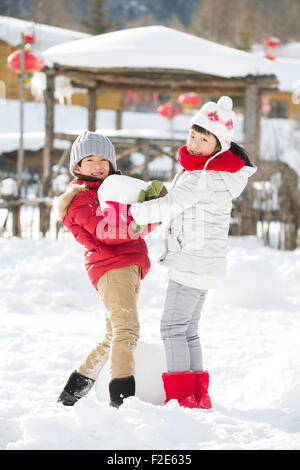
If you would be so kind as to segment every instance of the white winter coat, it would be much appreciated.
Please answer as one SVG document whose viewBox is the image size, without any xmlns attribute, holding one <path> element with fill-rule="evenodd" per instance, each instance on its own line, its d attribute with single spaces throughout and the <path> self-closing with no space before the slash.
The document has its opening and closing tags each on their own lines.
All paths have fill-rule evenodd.
<svg viewBox="0 0 300 470">
<path fill-rule="evenodd" d="M 232 205 L 232 199 L 237 197 L 241 194 L 247 183 L 249 177 L 255 173 L 257 167 L 243 166 L 240 170 L 234 173 L 206 170 L 206 189 L 202 190 L 199 181 L 203 170 L 189 171 L 181 169 L 174 179 L 171 187 L 166 197 L 131 205 L 131 213 L 136 222 L 141 225 L 160 221 L 165 222 L 169 221 L 166 231 L 166 247 L 165 252 L 158 261 L 163 265 L 168 266 L 174 272 L 193 273 L 204 279 L 208 277 L 217 279 L 225 275 L 226 269 L 226 260 L 227 244 Z M 199 285 L 201 289 L 206 287 Z"/>
</svg>

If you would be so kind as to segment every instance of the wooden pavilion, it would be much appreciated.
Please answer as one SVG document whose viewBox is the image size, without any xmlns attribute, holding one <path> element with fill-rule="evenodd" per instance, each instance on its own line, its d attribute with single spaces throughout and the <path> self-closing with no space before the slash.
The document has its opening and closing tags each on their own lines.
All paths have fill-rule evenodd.
<svg viewBox="0 0 300 470">
<path fill-rule="evenodd" d="M 63 139 L 73 143 L 76 134 L 54 133 L 54 81 L 56 76 L 62 75 L 70 79 L 73 87 L 87 89 L 88 130 L 96 130 L 96 99 L 99 90 L 130 90 L 150 92 L 162 92 L 169 95 L 171 100 L 175 101 L 175 95 L 184 92 L 194 92 L 208 96 L 235 95 L 244 96 L 244 139 L 243 144 L 249 152 L 254 163 L 258 164 L 259 158 L 261 94 L 277 92 L 278 82 L 267 61 L 251 54 L 218 44 L 181 32 L 161 26 L 153 26 L 113 32 L 55 46 L 45 51 L 47 85 L 45 95 L 46 114 L 45 133 L 45 144 L 43 156 L 43 197 L 51 196 L 51 184 L 54 149 L 54 139 Z M 126 137 L 107 134 L 116 147 L 118 160 L 128 157 L 134 151 L 140 150 L 145 156 L 143 177 L 147 180 L 147 165 L 154 158 L 167 154 L 173 158 L 175 169 L 176 149 L 185 142 L 175 137 L 168 138 Z M 247 187 L 239 204 L 240 226 L 238 234 L 256 234 L 257 217 L 251 209 L 253 205 L 253 189 Z"/>
<path fill-rule="evenodd" d="M 45 96 L 46 109 L 45 142 L 43 168 L 43 178 L 44 196 L 49 195 L 51 184 L 51 172 L 54 150 L 53 139 L 74 140 L 75 135 L 58 134 L 54 132 L 54 80 L 59 74 L 69 78 L 74 87 L 87 89 L 88 129 L 92 131 L 96 129 L 96 94 L 102 89 L 155 91 L 167 93 L 171 98 L 182 92 L 196 92 L 212 96 L 240 94 L 244 96 L 244 144 L 256 163 L 259 158 L 260 120 L 260 98 L 263 93 L 269 93 L 277 90 L 278 83 L 276 77 L 269 72 L 267 60 L 257 58 L 250 54 L 204 40 L 191 35 L 160 26 L 152 26 L 114 32 L 75 41 L 53 47 L 45 51 L 47 84 Z M 113 143 L 122 151 L 117 153 L 119 159 L 128 156 L 133 149 L 142 148 L 145 154 L 145 168 L 149 160 L 148 152 L 152 145 L 161 148 L 170 147 L 170 157 L 182 142 L 177 139 L 149 139 L 145 138 L 135 139 L 109 136 Z"/>
</svg>

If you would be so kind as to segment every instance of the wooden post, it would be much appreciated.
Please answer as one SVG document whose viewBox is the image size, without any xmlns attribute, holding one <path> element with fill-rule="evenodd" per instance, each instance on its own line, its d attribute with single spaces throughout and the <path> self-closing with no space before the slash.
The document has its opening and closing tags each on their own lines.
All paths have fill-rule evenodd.
<svg viewBox="0 0 300 470">
<path fill-rule="evenodd" d="M 51 211 L 51 207 L 47 206 L 44 202 L 40 202 L 39 206 L 40 208 L 40 231 L 42 234 L 43 239 L 50 228 L 50 221 Z"/>
<path fill-rule="evenodd" d="M 244 122 L 244 145 L 247 151 L 249 152 L 251 161 L 257 165 L 259 161 L 260 143 L 260 126 L 261 100 L 259 86 L 252 80 L 247 83 L 245 91 Z M 242 196 L 242 235 L 256 235 L 256 230 L 255 211 L 253 207 L 253 191 L 250 183 L 245 189 Z"/>
<path fill-rule="evenodd" d="M 45 144 L 43 156 L 43 170 L 42 185 L 43 187 L 42 192 L 44 197 L 50 197 L 52 194 L 52 169 L 54 161 L 54 111 L 55 99 L 54 95 L 55 89 L 55 72 L 52 68 L 46 71 L 46 81 L 45 104 L 46 123 L 45 124 Z M 51 209 L 42 204 L 40 205 L 40 231 L 44 238 L 50 226 L 50 215 Z"/>
<path fill-rule="evenodd" d="M 116 112 L 116 119 L 115 124 L 116 130 L 118 130 L 122 129 L 122 111 L 121 109 L 117 109 Z"/>
<path fill-rule="evenodd" d="M 22 177 L 24 166 L 24 145 L 23 141 L 24 121 L 24 91 L 25 69 L 25 52 L 24 48 L 25 46 L 24 33 L 21 36 L 21 52 L 20 59 L 19 82 L 19 91 L 20 113 L 20 134 L 19 147 L 17 159 L 17 176 L 18 192 L 18 196 L 21 197 Z"/>
<path fill-rule="evenodd" d="M 20 123 L 20 133 L 19 146 L 17 158 L 17 175 L 18 197 L 21 198 L 22 182 L 23 178 L 24 162 L 24 142 L 23 138 L 24 130 L 24 91 L 25 69 L 25 49 L 24 51 L 25 44 L 24 35 L 22 32 L 21 37 L 21 52 L 20 59 L 19 82 L 19 95 L 20 111 L 19 115 Z M 17 204 L 12 206 L 13 228 L 13 236 L 21 237 L 21 206 Z"/>
<path fill-rule="evenodd" d="M 172 159 L 172 165 L 170 177 L 170 181 L 174 181 L 173 180 L 176 174 L 176 170 L 177 156 L 177 150 L 173 150 L 173 153 L 174 155 Z"/>
<path fill-rule="evenodd" d="M 11 204 L 10 209 L 11 207 L 12 219 L 12 232 L 13 236 L 20 237 L 22 236 L 21 229 L 21 204 L 16 201 L 14 202 L 16 203 Z"/>
<path fill-rule="evenodd" d="M 45 105 L 46 118 L 45 129 L 45 144 L 43 156 L 43 176 L 42 180 L 43 188 L 43 196 L 50 196 L 51 192 L 52 168 L 54 160 L 54 144 L 53 146 L 54 138 L 54 111 L 55 97 L 54 99 L 55 85 L 54 81 L 55 77 L 55 73 L 54 70 L 50 69 L 46 71 L 46 82 Z"/>
<path fill-rule="evenodd" d="M 255 82 L 250 82 L 246 85 L 245 94 L 244 117 L 244 145 L 246 149 L 249 153 L 252 160 L 256 165 L 259 160 L 260 138 L 260 94 L 258 86 Z"/>
<path fill-rule="evenodd" d="M 149 144 L 146 143 L 143 147 L 143 153 L 145 158 L 144 163 L 143 175 L 143 179 L 144 181 L 148 181 L 148 173 L 149 155 Z"/>
<path fill-rule="evenodd" d="M 97 94 L 97 89 L 95 88 L 89 88 L 88 91 L 87 101 L 88 113 L 88 127 L 89 131 L 94 132 L 96 129 L 96 122 Z"/>
</svg>

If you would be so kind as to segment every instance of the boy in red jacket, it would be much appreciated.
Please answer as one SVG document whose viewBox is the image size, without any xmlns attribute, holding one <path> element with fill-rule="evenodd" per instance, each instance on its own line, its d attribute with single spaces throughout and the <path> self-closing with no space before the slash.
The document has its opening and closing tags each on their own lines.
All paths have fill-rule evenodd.
<svg viewBox="0 0 300 470">
<path fill-rule="evenodd" d="M 56 200 L 56 207 L 64 225 L 71 231 L 77 241 L 85 247 L 85 264 L 91 283 L 99 292 L 106 309 L 106 332 L 104 340 L 98 343 L 76 370 L 70 376 L 58 400 L 65 405 L 72 406 L 79 399 L 89 392 L 110 353 L 110 378 L 109 389 L 111 406 L 118 407 L 123 403 L 123 398 L 135 395 L 134 362 L 133 351 L 139 337 L 139 325 L 137 305 L 141 279 L 145 277 L 150 268 L 147 246 L 142 236 L 131 238 L 127 223 L 112 227 L 107 224 L 99 206 L 97 191 L 102 182 L 108 175 L 118 173 L 114 148 L 109 139 L 102 135 L 86 130 L 78 136 L 72 146 L 70 160 L 70 172 L 75 178 L 67 191 Z"/>
</svg>

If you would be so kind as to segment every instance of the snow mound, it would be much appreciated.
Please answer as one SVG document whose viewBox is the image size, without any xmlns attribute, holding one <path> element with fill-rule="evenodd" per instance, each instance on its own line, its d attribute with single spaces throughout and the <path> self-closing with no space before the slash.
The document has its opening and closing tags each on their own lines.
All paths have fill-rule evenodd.
<svg viewBox="0 0 300 470">
<path fill-rule="evenodd" d="M 283 304 L 285 301 L 281 278 L 275 263 L 273 263 L 266 258 L 261 261 L 261 266 L 258 259 L 249 259 L 249 257 L 233 258 L 232 262 L 228 267 L 228 272 L 226 277 L 221 283 L 214 295 L 217 295 L 217 302 L 242 307 L 250 308 L 260 306 L 274 305 Z"/>
<path fill-rule="evenodd" d="M 163 346 L 139 341 L 134 354 L 135 358 L 135 370 L 136 392 L 136 396 L 143 401 L 157 405 L 164 403 L 165 395 L 161 376 L 166 370 L 165 356 Z M 109 362 L 108 360 L 100 373 L 95 385 L 95 391 L 97 399 L 101 402 L 105 401 L 105 402 L 109 401 L 108 385 L 110 380 L 109 371 Z"/>
<path fill-rule="evenodd" d="M 241 401 L 246 408 L 264 408 L 277 407 L 283 409 L 289 409 L 299 413 L 300 379 L 299 371 L 300 369 L 300 349 L 299 336 L 297 333 L 294 338 L 289 335 L 286 342 L 268 359 L 261 365 L 250 372 L 240 384 L 236 392 L 236 397 L 233 399 L 231 392 L 231 399 Z"/>
</svg>

